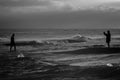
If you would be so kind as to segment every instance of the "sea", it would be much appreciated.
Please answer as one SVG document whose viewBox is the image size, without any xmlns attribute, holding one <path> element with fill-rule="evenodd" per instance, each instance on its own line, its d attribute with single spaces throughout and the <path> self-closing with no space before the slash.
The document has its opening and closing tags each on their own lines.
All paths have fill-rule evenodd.
<svg viewBox="0 0 120 80">
<path fill-rule="evenodd" d="M 82 42 L 80 41 L 84 42 L 88 42 L 80 39 L 84 39 L 83 38 L 94 40 L 98 40 L 101 41 L 99 40 L 103 41 L 101 43 L 105 41 L 105 37 L 103 33 L 104 31 L 105 33 L 108 29 L 6 29 L 0 29 L 0 42 L 9 42 L 10 40 L 10 36 L 11 38 L 12 33 L 15 33 L 15 38 L 16 42 L 19 41 L 27 41 L 25 42 L 30 41 L 41 42 L 45 41 L 49 42 L 50 41 L 54 42 L 55 40 L 55 43 L 57 39 L 58 42 L 62 42 L 63 39 L 63 42 L 67 41 L 68 39 L 71 40 L 69 39 L 75 40 L 73 39 L 77 40 L 74 42 L 74 41 L 68 41 L 72 43 L 77 43 L 78 40 L 78 43 Z M 111 31 L 112 40 L 111 43 L 113 42 L 115 43 L 120 41 L 120 29 L 109 29 L 110 31 Z"/>
<path fill-rule="evenodd" d="M 17 46 L 26 46 L 39 47 L 37 48 L 41 47 L 46 46 L 46 45 L 50 47 L 53 46 L 51 47 L 56 47 L 57 45 L 57 49 L 59 47 L 63 48 L 63 46 L 64 46 L 66 50 L 71 49 L 72 46 L 72 49 L 78 49 L 82 47 L 96 46 L 100 47 L 98 46 L 107 46 L 105 40 L 106 42 L 105 38 L 106 38 L 104 34 L 103 33 L 103 32 L 107 32 L 107 30 L 110 30 L 111 34 L 111 39 L 112 37 L 111 44 L 113 46 L 119 46 L 120 44 L 120 29 L 0 29 L 0 41 L 1 45 L 2 43 L 8 46 L 9 46 L 10 40 L 11 35 L 14 33 L 15 33 L 15 39 Z M 55 50 L 57 50 L 56 48 Z"/>
<path fill-rule="evenodd" d="M 54 39 L 59 38 L 60 40 L 60 38 L 64 39 L 65 38 L 69 38 L 76 35 L 80 34 L 81 36 L 85 36 L 91 38 L 95 38 L 95 39 L 99 38 L 103 38 L 104 37 L 103 32 L 107 32 L 105 31 L 110 30 L 112 35 L 112 38 L 120 38 L 120 29 L 0 29 L 0 39 L 4 38 L 9 39 L 12 33 L 15 33 L 16 35 L 16 39 L 19 40 L 36 40 L 41 41 L 39 40 Z"/>
</svg>

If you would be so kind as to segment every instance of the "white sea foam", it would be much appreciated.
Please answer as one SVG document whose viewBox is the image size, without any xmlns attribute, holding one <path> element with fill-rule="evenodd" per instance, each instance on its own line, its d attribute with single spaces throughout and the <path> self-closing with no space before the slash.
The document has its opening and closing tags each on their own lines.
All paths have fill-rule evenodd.
<svg viewBox="0 0 120 80">
<path fill-rule="evenodd" d="M 10 40 L 8 38 L 4 37 L 0 37 L 0 42 L 8 42 Z"/>
</svg>

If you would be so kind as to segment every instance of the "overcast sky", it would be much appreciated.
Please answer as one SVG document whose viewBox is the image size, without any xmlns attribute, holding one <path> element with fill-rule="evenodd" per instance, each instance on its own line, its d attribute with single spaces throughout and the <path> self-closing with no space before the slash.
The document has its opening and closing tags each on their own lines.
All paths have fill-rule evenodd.
<svg viewBox="0 0 120 80">
<path fill-rule="evenodd" d="M 0 0 L 0 28 L 120 28 L 120 0 Z"/>
</svg>

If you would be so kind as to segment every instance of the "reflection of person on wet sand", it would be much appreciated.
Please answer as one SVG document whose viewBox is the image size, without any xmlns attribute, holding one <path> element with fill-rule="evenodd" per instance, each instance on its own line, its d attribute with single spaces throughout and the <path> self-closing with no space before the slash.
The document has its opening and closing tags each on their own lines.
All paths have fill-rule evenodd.
<svg viewBox="0 0 120 80">
<path fill-rule="evenodd" d="M 11 37 L 10 46 L 10 51 L 12 51 L 12 47 L 14 47 L 14 51 L 16 51 L 16 46 L 14 36 L 16 35 L 13 33 Z"/>
<path fill-rule="evenodd" d="M 110 45 L 111 39 L 111 34 L 109 30 L 106 32 L 108 33 L 104 32 L 104 34 L 106 37 L 106 42 L 108 46 L 109 49 Z"/>
</svg>

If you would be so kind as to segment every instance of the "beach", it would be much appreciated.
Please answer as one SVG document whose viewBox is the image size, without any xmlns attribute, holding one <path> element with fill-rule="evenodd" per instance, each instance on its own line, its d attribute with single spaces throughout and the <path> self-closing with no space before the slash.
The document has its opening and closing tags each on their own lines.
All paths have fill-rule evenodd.
<svg viewBox="0 0 120 80">
<path fill-rule="evenodd" d="M 19 52 L 10 52 L 6 50 L 1 52 L 0 57 L 1 67 L 0 71 L 1 77 L 2 80 L 30 80 L 28 79 L 35 80 L 67 80 L 97 80 L 118 80 L 120 79 L 119 75 L 120 71 L 120 51 L 119 47 L 106 48 L 106 47 L 103 48 L 99 47 L 101 48 L 96 47 L 98 48 L 86 48 L 77 50 L 67 51 L 49 52 L 45 53 L 35 52 L 25 51 L 27 52 L 21 52 L 26 57 L 22 58 L 18 58 L 18 55 L 21 53 Z"/>
<path fill-rule="evenodd" d="M 120 0 L 0 0 L 0 80 L 120 80 Z"/>
<path fill-rule="evenodd" d="M 111 43 L 111 47 L 109 48 L 105 45 L 104 40 L 104 38 L 100 38 L 94 39 L 89 37 L 78 35 L 76 35 L 72 37 L 52 39 L 42 40 L 41 42 L 35 41 L 34 40 L 30 41 L 16 40 L 16 43 L 17 51 L 12 51 L 11 53 L 9 49 L 10 47 L 9 41 L 2 41 L 1 39 L 0 46 L 0 79 L 3 80 L 52 80 L 119 80 L 120 78 L 119 76 L 120 72 L 120 50 L 119 37 L 114 39 Z"/>
</svg>

